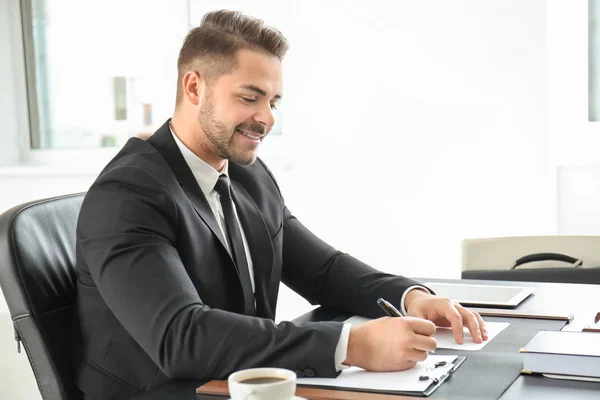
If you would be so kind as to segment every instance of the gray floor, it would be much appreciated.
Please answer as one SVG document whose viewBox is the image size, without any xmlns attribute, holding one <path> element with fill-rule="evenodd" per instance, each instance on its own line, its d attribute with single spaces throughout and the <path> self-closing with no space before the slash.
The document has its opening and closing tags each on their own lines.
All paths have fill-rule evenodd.
<svg viewBox="0 0 600 400">
<path fill-rule="evenodd" d="M 0 312 L 0 382 L 1 386 L 0 395 L 0 399 L 13 400 L 40 400 L 41 398 L 31 369 L 26 355 L 23 349 L 21 353 L 17 353 L 16 343 L 14 338 L 11 318 L 7 311 Z"/>
</svg>

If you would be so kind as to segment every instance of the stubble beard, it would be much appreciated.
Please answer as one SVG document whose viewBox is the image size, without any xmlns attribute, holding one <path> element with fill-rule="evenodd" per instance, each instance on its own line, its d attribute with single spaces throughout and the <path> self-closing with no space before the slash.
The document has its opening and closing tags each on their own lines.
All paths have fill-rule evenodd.
<svg viewBox="0 0 600 400">
<path fill-rule="evenodd" d="M 250 165 L 254 163 L 256 159 L 255 153 L 250 148 L 244 149 L 237 149 L 234 144 L 235 130 L 231 131 L 227 126 L 217 119 L 214 114 L 214 106 L 210 97 L 210 93 L 207 93 L 206 97 L 198 113 L 197 119 L 200 127 L 211 145 L 216 155 L 220 157 L 242 165 Z"/>
</svg>

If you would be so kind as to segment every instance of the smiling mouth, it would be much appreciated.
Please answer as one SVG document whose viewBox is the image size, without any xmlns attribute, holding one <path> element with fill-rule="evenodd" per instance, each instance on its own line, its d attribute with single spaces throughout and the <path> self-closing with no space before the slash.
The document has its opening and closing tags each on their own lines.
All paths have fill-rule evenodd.
<svg viewBox="0 0 600 400">
<path fill-rule="evenodd" d="M 236 129 L 237 132 L 247 137 L 256 141 L 260 141 L 264 137 L 263 135 L 248 133 L 250 132 L 239 130 L 241 129 Z"/>
</svg>

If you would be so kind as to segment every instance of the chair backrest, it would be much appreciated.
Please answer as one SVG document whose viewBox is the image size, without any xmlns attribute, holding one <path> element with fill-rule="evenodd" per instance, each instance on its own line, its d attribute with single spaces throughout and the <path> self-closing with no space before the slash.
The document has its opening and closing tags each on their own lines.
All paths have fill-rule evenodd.
<svg viewBox="0 0 600 400">
<path fill-rule="evenodd" d="M 463 240 L 462 279 L 546 282 L 600 284 L 600 236 L 533 236 L 529 237 L 512 237 Z M 513 269 L 518 259 L 519 264 L 527 259 L 540 259 L 545 261 L 527 262 Z M 573 259 L 568 262 L 559 261 L 563 255 Z M 528 255 L 538 256 L 519 260 Z"/>
<path fill-rule="evenodd" d="M 71 334 L 73 307 L 76 294 L 75 245 L 75 231 L 79 212 L 84 194 L 75 194 L 30 202 L 17 206 L 0 215 L 0 284 L 12 318 L 16 337 L 22 342 L 33 370 L 42 397 L 47 400 L 78 400 L 83 397 L 75 385 L 71 354 Z"/>
<path fill-rule="evenodd" d="M 600 267 L 600 236 L 558 236 L 537 236 L 467 239 L 462 242 L 462 271 L 481 270 L 507 270 L 514 266 L 515 261 L 524 256 L 539 253 L 559 253 L 583 260 L 583 267 Z M 553 261 L 543 261 L 530 264 L 518 268 L 528 268 L 533 267 L 538 268 L 569 267 L 568 263 Z"/>
</svg>

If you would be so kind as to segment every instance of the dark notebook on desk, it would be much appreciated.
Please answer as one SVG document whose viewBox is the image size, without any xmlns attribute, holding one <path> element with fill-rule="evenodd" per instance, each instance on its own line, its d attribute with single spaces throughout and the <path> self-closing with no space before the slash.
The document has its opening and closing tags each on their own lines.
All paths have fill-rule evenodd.
<svg viewBox="0 0 600 400">
<path fill-rule="evenodd" d="M 524 354 L 523 365 L 524 372 L 546 374 L 553 374 L 591 377 L 600 377 L 600 335 L 596 333 L 551 331 L 541 331 L 520 351 Z"/>
</svg>

